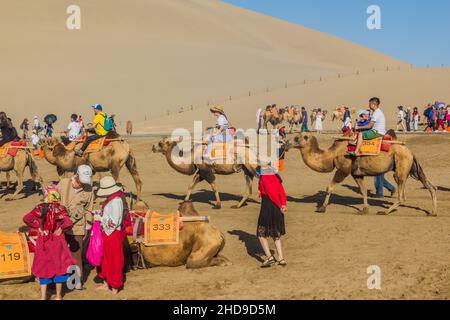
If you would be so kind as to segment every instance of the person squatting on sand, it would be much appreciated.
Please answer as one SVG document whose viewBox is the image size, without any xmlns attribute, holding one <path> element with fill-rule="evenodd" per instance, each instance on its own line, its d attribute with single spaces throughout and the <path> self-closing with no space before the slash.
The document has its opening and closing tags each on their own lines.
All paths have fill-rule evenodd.
<svg viewBox="0 0 450 320">
<path fill-rule="evenodd" d="M 81 285 L 75 288 L 81 291 L 84 278 L 83 261 L 82 254 L 84 250 L 84 241 L 87 237 L 92 225 L 93 196 L 92 183 L 92 179 L 93 173 L 91 168 L 86 165 L 82 165 L 77 168 L 77 173 L 70 178 L 65 178 L 60 181 L 58 185 L 61 191 L 61 203 L 66 208 L 67 213 L 73 224 L 72 229 L 67 231 L 65 235 L 68 244 L 73 257 L 76 261 L 76 264 L 80 270 L 80 275 Z"/>
<path fill-rule="evenodd" d="M 63 233 L 70 230 L 73 224 L 68 215 L 66 209 L 60 202 L 61 198 L 59 188 L 53 184 L 45 188 L 45 201 L 39 204 L 23 218 L 24 223 L 30 228 L 38 231 L 38 236 L 36 242 L 35 254 L 32 266 L 32 272 L 39 280 L 41 288 L 41 300 L 47 300 L 47 286 L 52 283 L 56 283 L 56 300 L 62 300 L 62 284 L 68 281 L 68 277 L 67 272 L 69 267 L 76 263 L 71 254 Z"/>
<path fill-rule="evenodd" d="M 262 199 L 259 217 L 257 225 L 257 235 L 265 254 L 266 259 L 260 267 L 267 268 L 277 263 L 281 266 L 286 266 L 287 264 L 284 258 L 282 248 L 281 237 L 286 234 L 285 225 L 285 220 L 284 216 L 287 211 L 287 196 L 283 186 L 281 177 L 275 173 L 274 168 L 268 166 L 264 168 L 258 166 L 257 173 L 260 176 L 259 185 L 260 196 Z M 277 252 L 278 260 L 271 254 L 268 240 L 270 237 L 274 240 Z"/>
<path fill-rule="evenodd" d="M 98 276 L 104 281 L 104 285 L 98 289 L 107 290 L 111 287 L 113 294 L 117 294 L 123 287 L 124 252 L 122 243 L 125 238 L 125 228 L 123 225 L 128 210 L 126 204 L 125 196 L 122 189 L 111 176 L 106 176 L 100 180 L 100 187 L 96 196 L 106 198 L 102 205 L 101 214 L 94 214 L 94 220 L 101 222 L 102 235 L 104 244 L 103 249 L 103 253 L 101 265 L 97 269 Z"/>
</svg>

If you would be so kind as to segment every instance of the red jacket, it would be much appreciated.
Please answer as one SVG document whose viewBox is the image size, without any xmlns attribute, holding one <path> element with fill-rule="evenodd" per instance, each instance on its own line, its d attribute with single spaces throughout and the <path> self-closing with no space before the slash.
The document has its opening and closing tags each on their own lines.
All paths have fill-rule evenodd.
<svg viewBox="0 0 450 320">
<path fill-rule="evenodd" d="M 260 179 L 259 185 L 260 197 L 263 195 L 267 195 L 280 209 L 284 206 L 286 206 L 287 200 L 287 196 L 285 192 L 284 188 L 279 178 L 275 175 L 262 175 Z"/>
</svg>

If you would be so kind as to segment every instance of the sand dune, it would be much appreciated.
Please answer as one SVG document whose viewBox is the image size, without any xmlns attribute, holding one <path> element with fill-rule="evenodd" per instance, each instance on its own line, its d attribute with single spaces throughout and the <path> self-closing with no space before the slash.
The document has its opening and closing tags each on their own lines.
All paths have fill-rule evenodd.
<svg viewBox="0 0 450 320">
<path fill-rule="evenodd" d="M 110 113 L 116 113 L 121 120 L 154 120 L 170 111 L 178 110 L 181 106 L 200 105 L 251 90 L 282 86 L 286 82 L 291 83 L 357 71 L 366 72 L 372 68 L 383 69 L 387 66 L 407 68 L 405 63 L 335 37 L 239 8 L 220 1 L 202 0 L 160 0 L 76 1 L 81 8 L 81 31 L 66 30 L 66 9 L 73 1 L 38 0 L 21 1 L 3 1 L 0 5 L 2 25 L 0 29 L 2 70 L 0 74 L 0 109 L 7 111 L 17 123 L 23 118 L 52 112 L 65 119 L 73 112 L 89 114 L 89 106 L 94 103 L 103 103 Z"/>
</svg>

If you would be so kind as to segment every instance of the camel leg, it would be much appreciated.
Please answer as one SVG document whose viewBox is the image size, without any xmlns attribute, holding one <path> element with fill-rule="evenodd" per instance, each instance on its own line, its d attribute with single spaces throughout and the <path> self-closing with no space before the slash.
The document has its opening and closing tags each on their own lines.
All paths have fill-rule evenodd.
<svg viewBox="0 0 450 320">
<path fill-rule="evenodd" d="M 354 177 L 354 178 L 358 185 L 360 189 L 360 191 L 363 197 L 364 207 L 363 205 L 363 210 L 360 211 L 359 214 L 367 214 L 369 213 L 369 209 L 367 193 L 367 189 L 364 181 L 364 177 Z"/>
<path fill-rule="evenodd" d="M 198 171 L 194 176 L 192 182 L 188 188 L 187 194 L 185 198 L 185 201 L 189 201 L 191 197 L 192 192 L 196 186 L 200 181 L 200 175 Z"/>
<path fill-rule="evenodd" d="M 9 198 L 6 200 L 10 201 L 15 200 L 20 192 L 22 192 L 24 187 L 23 178 L 23 169 L 22 172 L 19 170 L 15 170 L 17 178 L 17 185 L 15 193 Z"/>
<path fill-rule="evenodd" d="M 328 186 L 327 190 L 327 194 L 325 199 L 322 205 L 316 211 L 316 212 L 321 213 L 325 213 L 330 200 L 330 198 L 335 187 L 337 185 L 343 182 L 348 175 L 347 175 L 343 172 L 339 170 L 335 172 L 333 179 Z"/>
<path fill-rule="evenodd" d="M 405 193 L 405 188 L 406 184 L 404 180 L 400 180 L 399 178 L 398 189 L 398 201 L 393 204 L 388 210 L 384 212 L 380 212 L 379 215 L 388 215 L 394 211 L 398 208 L 403 204 L 403 197 Z"/>
<path fill-rule="evenodd" d="M 215 195 L 216 200 L 216 204 L 214 205 L 213 209 L 217 209 L 215 210 L 221 209 L 221 201 L 219 192 L 216 184 L 214 180 L 213 182 L 210 182 L 211 187 Z"/>
<path fill-rule="evenodd" d="M 237 209 L 241 208 L 247 201 L 252 193 L 252 188 L 253 178 L 247 175 L 245 175 L 246 183 L 247 190 L 245 195 L 243 197 L 239 204 L 238 203 Z"/>
</svg>

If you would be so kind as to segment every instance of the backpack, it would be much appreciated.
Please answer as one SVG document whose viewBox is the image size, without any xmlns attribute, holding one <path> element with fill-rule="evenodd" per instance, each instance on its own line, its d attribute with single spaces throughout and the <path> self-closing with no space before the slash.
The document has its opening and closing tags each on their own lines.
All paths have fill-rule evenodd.
<svg viewBox="0 0 450 320">
<path fill-rule="evenodd" d="M 114 120 L 112 117 L 108 117 L 106 113 L 104 116 L 105 117 L 105 121 L 103 127 L 106 131 L 112 131 L 114 128 L 115 127 Z"/>
<path fill-rule="evenodd" d="M 424 116 L 427 118 L 431 117 L 430 116 L 431 108 L 427 108 L 424 112 Z"/>
</svg>

